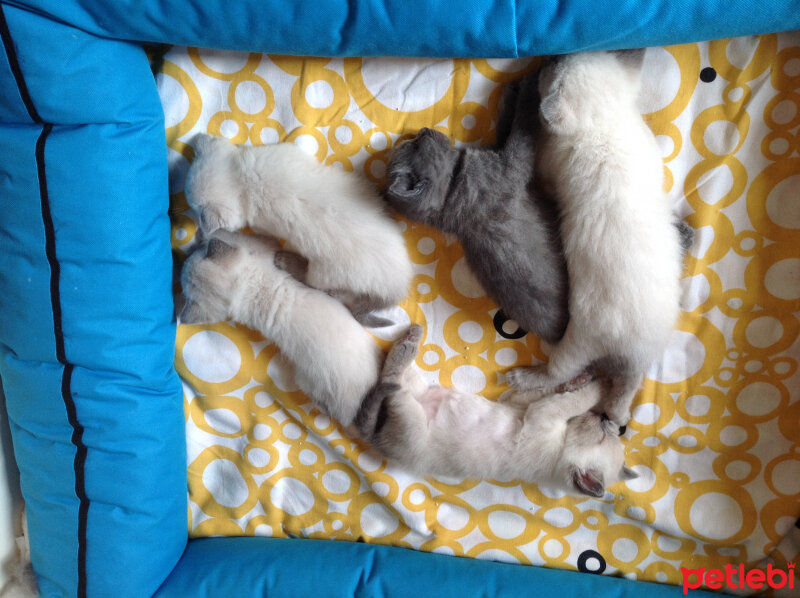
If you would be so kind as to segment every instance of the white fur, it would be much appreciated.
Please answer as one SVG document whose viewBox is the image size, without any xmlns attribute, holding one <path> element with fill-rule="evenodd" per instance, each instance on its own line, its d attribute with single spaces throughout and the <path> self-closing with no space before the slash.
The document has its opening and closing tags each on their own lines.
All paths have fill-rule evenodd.
<svg viewBox="0 0 800 598">
<path fill-rule="evenodd" d="M 598 497 L 603 495 L 605 486 L 618 480 L 635 478 L 636 474 L 624 466 L 624 450 L 617 432 L 609 434 L 603 416 L 593 411 L 608 380 L 569 384 L 570 392 L 550 390 L 515 391 L 506 402 L 494 402 L 479 396 L 436 385 L 427 387 L 413 363 L 422 339 L 422 326 L 413 325 L 405 336 L 394 343 L 386 358 L 378 384 L 364 402 L 356 420 L 359 432 L 381 452 L 407 469 L 421 475 L 435 475 L 533 482 Z"/>
<path fill-rule="evenodd" d="M 217 239 L 232 248 L 229 254 L 214 257 L 206 255 L 207 247 L 200 248 L 189 257 L 183 269 L 182 282 L 187 301 L 180 318 L 185 323 L 233 319 L 259 331 L 278 346 L 285 357 L 294 365 L 297 384 L 319 407 L 345 425 L 351 423 L 364 397 L 375 383 L 382 359 L 382 352 L 368 332 L 358 323 L 341 303 L 321 291 L 303 285 L 273 264 L 277 242 L 246 234 L 217 231 L 209 241 L 209 248 Z"/>
<path fill-rule="evenodd" d="M 419 395 L 407 389 L 406 408 L 427 424 L 418 428 L 419 434 L 404 447 L 399 459 L 410 469 L 428 474 L 534 482 L 575 491 L 570 481 L 571 468 L 598 470 L 607 484 L 619 480 L 624 458 L 623 447 L 619 437 L 606 434 L 601 423 L 601 416 L 589 411 L 600 399 L 600 385 L 595 382 L 569 393 L 525 397 L 527 408 L 508 403 L 494 402 L 479 396 L 434 386 Z M 419 376 L 412 367 L 406 376 Z M 587 433 L 581 426 L 591 429 L 594 433 Z"/>
<path fill-rule="evenodd" d="M 680 243 L 669 200 L 663 189 L 663 164 L 654 137 L 635 106 L 639 90 L 639 77 L 610 53 L 587 53 L 567 56 L 543 69 L 540 81 L 545 138 L 539 152 L 538 175 L 555 191 L 562 219 L 561 231 L 570 280 L 569 323 L 563 339 L 553 347 L 544 378 L 539 371 L 540 383 L 551 385 L 568 380 L 596 361 L 607 357 L 624 360 L 628 381 L 608 406 L 609 416 L 618 423 L 628 422 L 631 402 L 644 372 L 662 353 L 679 313 Z M 533 385 L 531 371 L 512 370 L 508 380 L 521 387 Z"/>
<path fill-rule="evenodd" d="M 391 306 L 406 297 L 412 272 L 404 240 L 397 224 L 387 213 L 376 191 L 367 181 L 353 173 L 322 165 L 291 143 L 262 146 L 237 146 L 222 138 L 200 135 L 195 143 L 196 156 L 187 176 L 186 194 L 189 204 L 200 213 L 201 225 L 207 234 L 220 228 L 232 231 L 248 226 L 255 231 L 287 240 L 288 244 L 309 260 L 306 282 L 315 288 L 369 296 L 377 307 Z"/>
<path fill-rule="evenodd" d="M 601 398 L 601 389 L 608 381 L 594 381 L 569 392 L 539 391 L 517 391 L 505 402 L 494 402 L 479 396 L 435 385 L 429 387 L 423 382 L 413 362 L 421 335 L 421 328 L 413 325 L 407 336 L 397 341 L 387 357 L 379 384 L 366 402 L 358 419 L 360 432 L 383 453 L 409 470 L 419 474 L 524 481 L 543 484 L 573 492 L 602 496 L 604 485 L 637 476 L 624 466 L 624 448 L 618 435 L 607 433 L 602 416 L 591 410 Z"/>
</svg>

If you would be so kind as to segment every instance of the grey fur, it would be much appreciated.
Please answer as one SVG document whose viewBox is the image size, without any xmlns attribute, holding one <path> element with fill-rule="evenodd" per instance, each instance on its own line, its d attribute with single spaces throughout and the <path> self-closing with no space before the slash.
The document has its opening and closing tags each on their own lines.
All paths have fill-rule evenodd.
<svg viewBox="0 0 800 598">
<path fill-rule="evenodd" d="M 516 105 L 519 99 L 519 93 L 521 85 L 519 80 L 514 80 L 505 85 L 502 92 L 498 108 L 498 117 L 496 127 L 496 146 L 501 147 L 505 145 L 511 132 L 516 111 Z"/>
<path fill-rule="evenodd" d="M 373 313 L 376 310 L 387 307 L 383 299 L 366 294 L 359 294 L 344 290 L 337 290 L 335 291 L 330 291 L 330 295 L 342 302 L 352 314 L 355 320 L 367 327 L 377 328 L 394 325 L 395 322 L 386 318 L 379 316 Z"/>
<path fill-rule="evenodd" d="M 388 420 L 395 421 L 387 415 L 392 398 L 402 387 L 401 378 L 405 370 L 412 362 L 416 356 L 423 331 L 419 325 L 413 325 L 403 337 L 394 343 L 385 359 L 377 385 L 364 400 L 355 419 L 355 423 L 362 437 L 371 441 L 381 448 L 381 444 L 385 445 L 394 443 L 379 442 L 384 427 Z"/>
<path fill-rule="evenodd" d="M 330 295 L 343 303 L 350 311 L 355 319 L 364 326 L 376 328 L 394 325 L 393 321 L 376 315 L 371 312 L 386 307 L 385 299 L 373 297 L 367 294 L 359 294 L 343 290 L 337 290 L 329 291 Z M 307 259 L 299 254 L 285 250 L 276 251 L 274 262 L 276 267 L 288 273 L 297 280 L 305 284 L 309 263 Z"/>
<path fill-rule="evenodd" d="M 285 250 L 280 250 L 275 253 L 274 263 L 276 267 L 288 273 L 294 278 L 306 285 L 306 277 L 308 269 L 308 260 L 300 254 Z"/>
<path fill-rule="evenodd" d="M 628 49 L 612 51 L 612 54 L 624 65 L 636 72 L 641 71 L 644 62 L 645 50 L 644 48 L 639 48 L 635 49 Z"/>
<path fill-rule="evenodd" d="M 463 246 L 466 259 L 483 288 L 520 326 L 550 342 L 559 341 L 565 330 L 568 319 L 568 287 L 566 267 L 558 234 L 557 212 L 553 203 L 537 195 L 533 188 L 534 151 L 539 128 L 537 110 L 539 102 L 536 73 L 526 76 L 520 87 L 517 100 L 513 101 L 516 90 L 512 88 L 501 103 L 504 108 L 499 118 L 498 134 L 502 146 L 494 148 L 455 149 L 444 134 L 423 128 L 415 138 L 398 146 L 388 163 L 386 199 L 390 206 L 407 217 L 456 235 Z M 512 119 L 508 114 L 509 108 L 514 110 Z"/>
<path fill-rule="evenodd" d="M 690 249 L 694 241 L 695 231 L 688 223 L 676 217 L 675 223 L 674 223 L 679 232 L 681 249 L 686 253 Z"/>
</svg>

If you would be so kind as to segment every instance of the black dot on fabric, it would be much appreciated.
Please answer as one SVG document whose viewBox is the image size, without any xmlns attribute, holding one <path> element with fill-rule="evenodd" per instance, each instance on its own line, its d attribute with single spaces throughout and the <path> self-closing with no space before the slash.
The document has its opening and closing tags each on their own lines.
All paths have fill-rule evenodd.
<svg viewBox="0 0 800 598">
<path fill-rule="evenodd" d="M 709 83 L 715 80 L 717 73 L 713 67 L 706 67 L 701 70 L 700 75 L 700 80 L 706 83 Z"/>
<path fill-rule="evenodd" d="M 597 552 L 593 550 L 586 550 L 579 555 L 577 563 L 579 571 L 587 573 L 602 574 L 606 568 L 606 563 L 604 558 Z"/>
<path fill-rule="evenodd" d="M 493 319 L 493 324 L 498 334 L 507 339 L 518 339 L 524 337 L 527 333 L 527 331 L 517 325 L 515 330 L 508 330 L 509 327 L 504 324 L 511 321 L 502 310 L 498 310 Z M 515 326 L 509 326 L 513 329 Z"/>
</svg>

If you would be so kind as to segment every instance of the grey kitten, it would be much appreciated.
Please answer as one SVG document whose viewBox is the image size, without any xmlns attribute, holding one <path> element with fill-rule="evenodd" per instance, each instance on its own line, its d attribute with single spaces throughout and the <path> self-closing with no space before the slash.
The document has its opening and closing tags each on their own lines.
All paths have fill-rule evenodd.
<svg viewBox="0 0 800 598">
<path fill-rule="evenodd" d="M 423 332 L 421 325 L 413 325 L 404 337 L 396 341 L 385 360 L 378 383 L 362 404 L 355 421 L 361 435 L 386 456 L 419 475 L 435 475 L 535 482 L 590 496 L 603 497 L 606 486 L 619 480 L 636 478 L 636 473 L 625 467 L 623 445 L 617 433 L 609 433 L 603 415 L 597 409 L 607 380 L 592 381 L 588 374 L 579 382 L 548 390 L 518 391 L 505 402 L 492 401 L 479 396 L 424 383 L 413 364 Z"/>
<path fill-rule="evenodd" d="M 486 292 L 522 327 L 550 342 L 560 340 L 566 328 L 568 319 L 568 287 L 566 267 L 558 232 L 557 214 L 554 204 L 536 195 L 533 185 L 535 143 L 539 127 L 537 78 L 535 73 L 524 78 L 517 92 L 513 86 L 504 95 L 498 126 L 499 147 L 455 149 L 444 134 L 425 128 L 413 139 L 399 145 L 388 162 L 386 199 L 390 206 L 407 217 L 456 235 L 461 243 L 469 265 Z"/>
</svg>

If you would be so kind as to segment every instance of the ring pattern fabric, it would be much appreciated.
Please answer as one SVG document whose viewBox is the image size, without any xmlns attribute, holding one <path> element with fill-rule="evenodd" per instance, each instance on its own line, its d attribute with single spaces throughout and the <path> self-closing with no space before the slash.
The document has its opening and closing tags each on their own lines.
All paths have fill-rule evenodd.
<svg viewBox="0 0 800 598">
<path fill-rule="evenodd" d="M 677 211 L 697 232 L 686 259 L 681 316 L 662 360 L 652 367 L 636 400 L 626 436 L 627 461 L 642 477 L 613 487 L 603 500 L 573 497 L 528 484 L 415 477 L 388 463 L 312 405 L 295 386 L 291 367 L 269 340 L 236 323 L 178 327 L 175 362 L 184 383 L 189 478 L 190 536 L 232 535 L 300 536 L 399 545 L 427 551 L 596 572 L 678 584 L 681 567 L 723 568 L 728 561 L 757 567 L 769 557 L 779 564 L 797 558 L 800 547 L 788 540 L 800 513 L 800 320 L 800 48 L 800 33 L 789 33 L 647 49 L 641 108 L 662 149 L 666 185 Z M 177 47 L 167 53 L 157 81 L 165 110 L 169 151 L 173 248 L 181 258 L 196 244 L 196 218 L 183 196 L 183 179 L 193 156 L 191 136 L 202 131 L 252 145 L 292 141 L 326 164 L 360 173 L 380 186 L 389 153 L 398 140 L 424 126 L 438 128 L 459 144 L 491 143 L 501 86 L 536 66 L 537 59 L 469 59 L 309 58 L 223 52 Z M 400 219 L 415 272 L 406 301 L 386 313 L 397 325 L 371 331 L 384 350 L 412 321 L 426 328 L 417 364 L 429 381 L 497 399 L 507 389 L 502 372 L 512 366 L 546 359 L 546 347 L 531 335 L 521 336 L 470 274 L 459 243 L 433 229 Z"/>
</svg>

